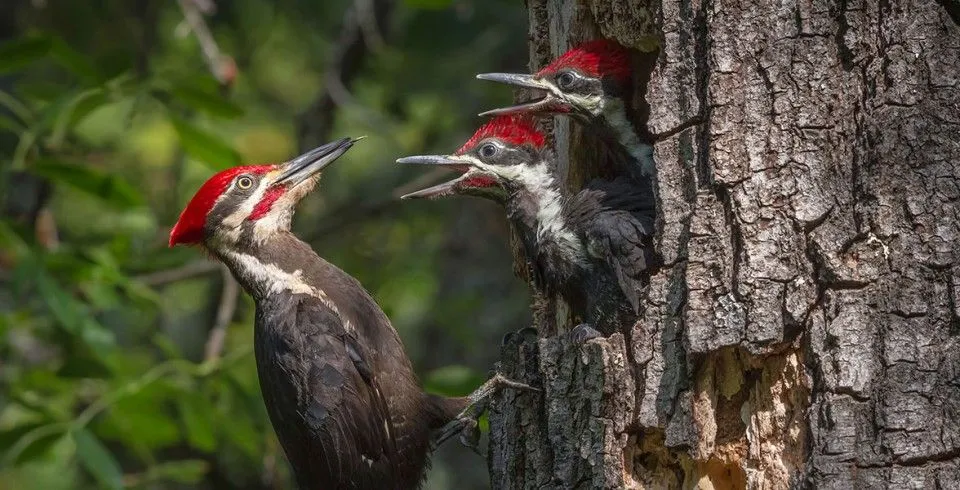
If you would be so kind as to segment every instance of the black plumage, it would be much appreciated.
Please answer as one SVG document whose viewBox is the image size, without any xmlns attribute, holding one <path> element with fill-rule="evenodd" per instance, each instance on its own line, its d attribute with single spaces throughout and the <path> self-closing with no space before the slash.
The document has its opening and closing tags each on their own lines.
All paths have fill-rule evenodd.
<svg viewBox="0 0 960 490">
<path fill-rule="evenodd" d="M 632 323 L 639 311 L 641 295 L 648 282 L 649 275 L 659 260 L 654 248 L 655 204 L 652 194 L 625 177 L 612 180 L 592 180 L 577 194 L 561 198 L 560 213 L 564 228 L 554 233 L 541 233 L 543 225 L 536 195 L 525 188 L 516 190 L 506 202 L 507 214 L 518 231 L 537 286 L 549 294 L 559 294 L 581 318 L 605 334 L 613 333 L 621 325 Z M 571 248 L 560 235 L 568 232 L 575 242 Z"/>
<path fill-rule="evenodd" d="M 447 399 L 423 393 L 395 330 L 377 304 L 356 280 L 317 255 L 310 247 L 289 233 L 280 233 L 245 251 L 243 256 L 231 253 L 220 254 L 256 301 L 255 353 L 262 392 L 269 416 L 301 489 L 416 489 L 427 466 L 431 435 L 467 406 L 466 399 Z M 271 266 L 273 272 L 250 267 L 252 261 Z"/>
</svg>

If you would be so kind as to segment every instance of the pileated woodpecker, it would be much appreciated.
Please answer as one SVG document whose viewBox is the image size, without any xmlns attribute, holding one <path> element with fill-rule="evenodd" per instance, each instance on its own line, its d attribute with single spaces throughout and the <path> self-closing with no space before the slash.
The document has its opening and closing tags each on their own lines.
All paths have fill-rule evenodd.
<svg viewBox="0 0 960 490">
<path fill-rule="evenodd" d="M 444 439 L 464 426 L 472 406 L 500 386 L 516 386 L 497 376 L 467 398 L 444 398 L 423 393 L 396 330 L 366 290 L 355 279 L 323 259 L 289 231 L 296 204 L 318 183 L 320 171 L 347 151 L 356 140 L 344 138 L 315 149 L 284 164 L 234 167 L 216 174 L 202 186 L 184 210 L 171 233 L 169 244 L 199 244 L 228 266 L 256 303 L 255 350 L 259 379 L 267 411 L 301 489 L 409 489 L 418 487 L 428 461 L 432 434 L 443 428 Z"/>
<path fill-rule="evenodd" d="M 528 117 L 507 115 L 493 118 L 483 126 L 454 154 L 410 156 L 398 159 L 397 163 L 441 165 L 463 173 L 459 178 L 409 194 L 403 198 L 434 198 L 456 194 L 477 196 L 496 201 L 505 207 L 508 218 L 519 232 L 527 260 L 531 262 L 535 284 L 547 292 L 560 295 L 584 321 L 608 335 L 629 320 L 630 325 L 638 312 L 641 289 L 646 285 L 648 270 L 656 260 L 652 242 L 655 214 L 653 196 L 629 179 L 621 177 L 610 181 L 593 179 L 576 195 L 564 196 L 552 152 L 547 146 L 545 137 Z"/>
<path fill-rule="evenodd" d="M 555 114 L 568 115 L 591 129 L 610 143 L 610 147 L 616 151 L 616 161 L 636 180 L 644 180 L 655 174 L 652 143 L 665 136 L 653 136 L 635 116 L 637 112 L 632 109 L 634 71 L 631 51 L 611 40 L 600 39 L 585 43 L 568 51 L 534 74 L 487 73 L 477 75 L 478 79 L 494 81 L 545 92 L 545 96 L 535 101 L 484 112 L 481 116 L 524 113 L 531 114 Z"/>
</svg>

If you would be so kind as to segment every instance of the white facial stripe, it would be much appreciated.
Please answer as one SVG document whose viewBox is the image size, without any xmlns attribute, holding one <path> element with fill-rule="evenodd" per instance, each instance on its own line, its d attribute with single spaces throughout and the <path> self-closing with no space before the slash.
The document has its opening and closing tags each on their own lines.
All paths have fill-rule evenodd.
<svg viewBox="0 0 960 490">
<path fill-rule="evenodd" d="M 262 294 L 276 294 L 287 292 L 294 294 L 306 294 L 317 298 L 340 318 L 342 324 L 348 332 L 353 332 L 354 328 L 348 320 L 342 316 L 339 310 L 322 289 L 307 284 L 302 277 L 302 270 L 287 272 L 273 264 L 264 263 L 254 256 L 229 250 L 224 253 L 226 259 L 236 267 L 239 274 L 260 289 Z"/>
<path fill-rule="evenodd" d="M 241 232 L 241 226 L 246 218 L 252 213 L 254 208 L 260 201 L 269 187 L 270 179 L 265 178 L 261 178 L 258 186 L 251 195 L 241 203 L 234 212 L 223 219 L 218 229 L 221 230 L 220 234 L 228 241 L 234 243 L 239 240 Z M 234 184 L 231 184 L 231 190 Z M 228 194 L 225 191 L 224 195 Z"/>
<path fill-rule="evenodd" d="M 578 107 L 582 107 L 594 116 L 600 115 L 604 108 L 604 98 L 597 94 L 592 94 L 583 96 L 576 94 L 565 94 L 560 96 L 570 104 Z"/>
<path fill-rule="evenodd" d="M 623 102 L 618 99 L 610 99 L 602 109 L 602 115 L 617 136 L 619 142 L 628 152 L 634 161 L 641 164 L 641 174 L 645 176 L 653 176 L 657 170 L 652 166 L 652 159 L 649 154 L 650 150 L 649 146 L 642 143 L 633 126 L 626 116 L 626 111 Z"/>
<path fill-rule="evenodd" d="M 537 218 L 538 225 L 537 232 L 537 240 L 541 241 L 547 238 L 554 238 L 562 249 L 577 262 L 581 261 L 583 257 L 583 248 L 581 242 L 576 236 L 566 225 L 562 213 L 563 198 L 556 186 L 555 182 L 546 162 L 542 162 L 536 165 L 525 165 L 499 166 L 481 164 L 477 166 L 484 170 L 521 184 L 532 194 L 536 196 L 538 209 Z"/>
</svg>

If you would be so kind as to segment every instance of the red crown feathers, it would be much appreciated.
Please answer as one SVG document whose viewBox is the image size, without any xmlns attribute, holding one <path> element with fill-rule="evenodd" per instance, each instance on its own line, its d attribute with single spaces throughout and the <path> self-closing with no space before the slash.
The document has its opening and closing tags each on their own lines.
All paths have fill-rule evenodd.
<svg viewBox="0 0 960 490">
<path fill-rule="evenodd" d="M 497 138 L 508 144 L 519 146 L 523 144 L 529 144 L 536 148 L 542 148 L 546 142 L 546 137 L 536 126 L 532 117 L 521 115 L 502 115 L 493 118 L 479 128 L 465 144 L 456 151 L 457 156 L 472 150 L 480 141 L 490 137 Z"/>
<path fill-rule="evenodd" d="M 565 68 L 571 68 L 591 77 L 612 77 L 618 82 L 625 85 L 629 82 L 632 71 L 630 51 L 614 41 L 603 39 L 590 41 L 567 51 L 537 73 L 538 78 L 554 73 Z"/>
<path fill-rule="evenodd" d="M 275 167 L 271 165 L 253 165 L 249 166 L 239 166 L 224 170 L 214 175 L 203 184 L 184 209 L 170 234 L 169 245 L 198 243 L 203 240 L 203 230 L 207 216 L 219 198 L 227 188 L 232 180 L 239 174 L 243 173 L 264 174 Z"/>
</svg>

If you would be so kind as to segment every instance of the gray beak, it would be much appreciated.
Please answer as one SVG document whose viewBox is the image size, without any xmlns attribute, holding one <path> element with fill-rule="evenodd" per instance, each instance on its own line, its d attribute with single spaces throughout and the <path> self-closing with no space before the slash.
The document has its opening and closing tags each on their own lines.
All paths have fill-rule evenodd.
<svg viewBox="0 0 960 490">
<path fill-rule="evenodd" d="M 455 193 L 455 185 L 463 178 L 462 176 L 455 179 L 435 185 L 431 187 L 412 192 L 401 196 L 401 199 L 411 199 L 434 198 L 450 195 Z"/>
<path fill-rule="evenodd" d="M 476 75 L 477 79 L 492 81 L 520 87 L 536 89 L 545 91 L 546 95 L 541 99 L 530 102 L 507 107 L 494 109 L 480 113 L 480 117 L 525 113 L 542 113 L 569 112 L 568 107 L 552 93 L 552 87 L 548 82 L 537 79 L 531 74 L 485 73 Z"/>
<path fill-rule="evenodd" d="M 396 160 L 396 163 L 405 164 L 412 164 L 433 165 L 444 166 L 450 169 L 462 172 L 466 172 L 470 167 L 470 165 L 461 160 L 454 159 L 447 155 L 418 155 L 414 156 L 403 157 Z"/>
<path fill-rule="evenodd" d="M 344 138 L 323 145 L 299 156 L 283 165 L 281 173 L 273 183 L 294 186 L 314 176 L 349 150 L 361 138 Z"/>
<path fill-rule="evenodd" d="M 545 90 L 550 90 L 550 85 L 544 81 L 537 79 L 532 75 L 528 74 L 494 73 L 486 73 L 476 75 L 477 79 L 497 82 L 515 86 Z"/>
</svg>

